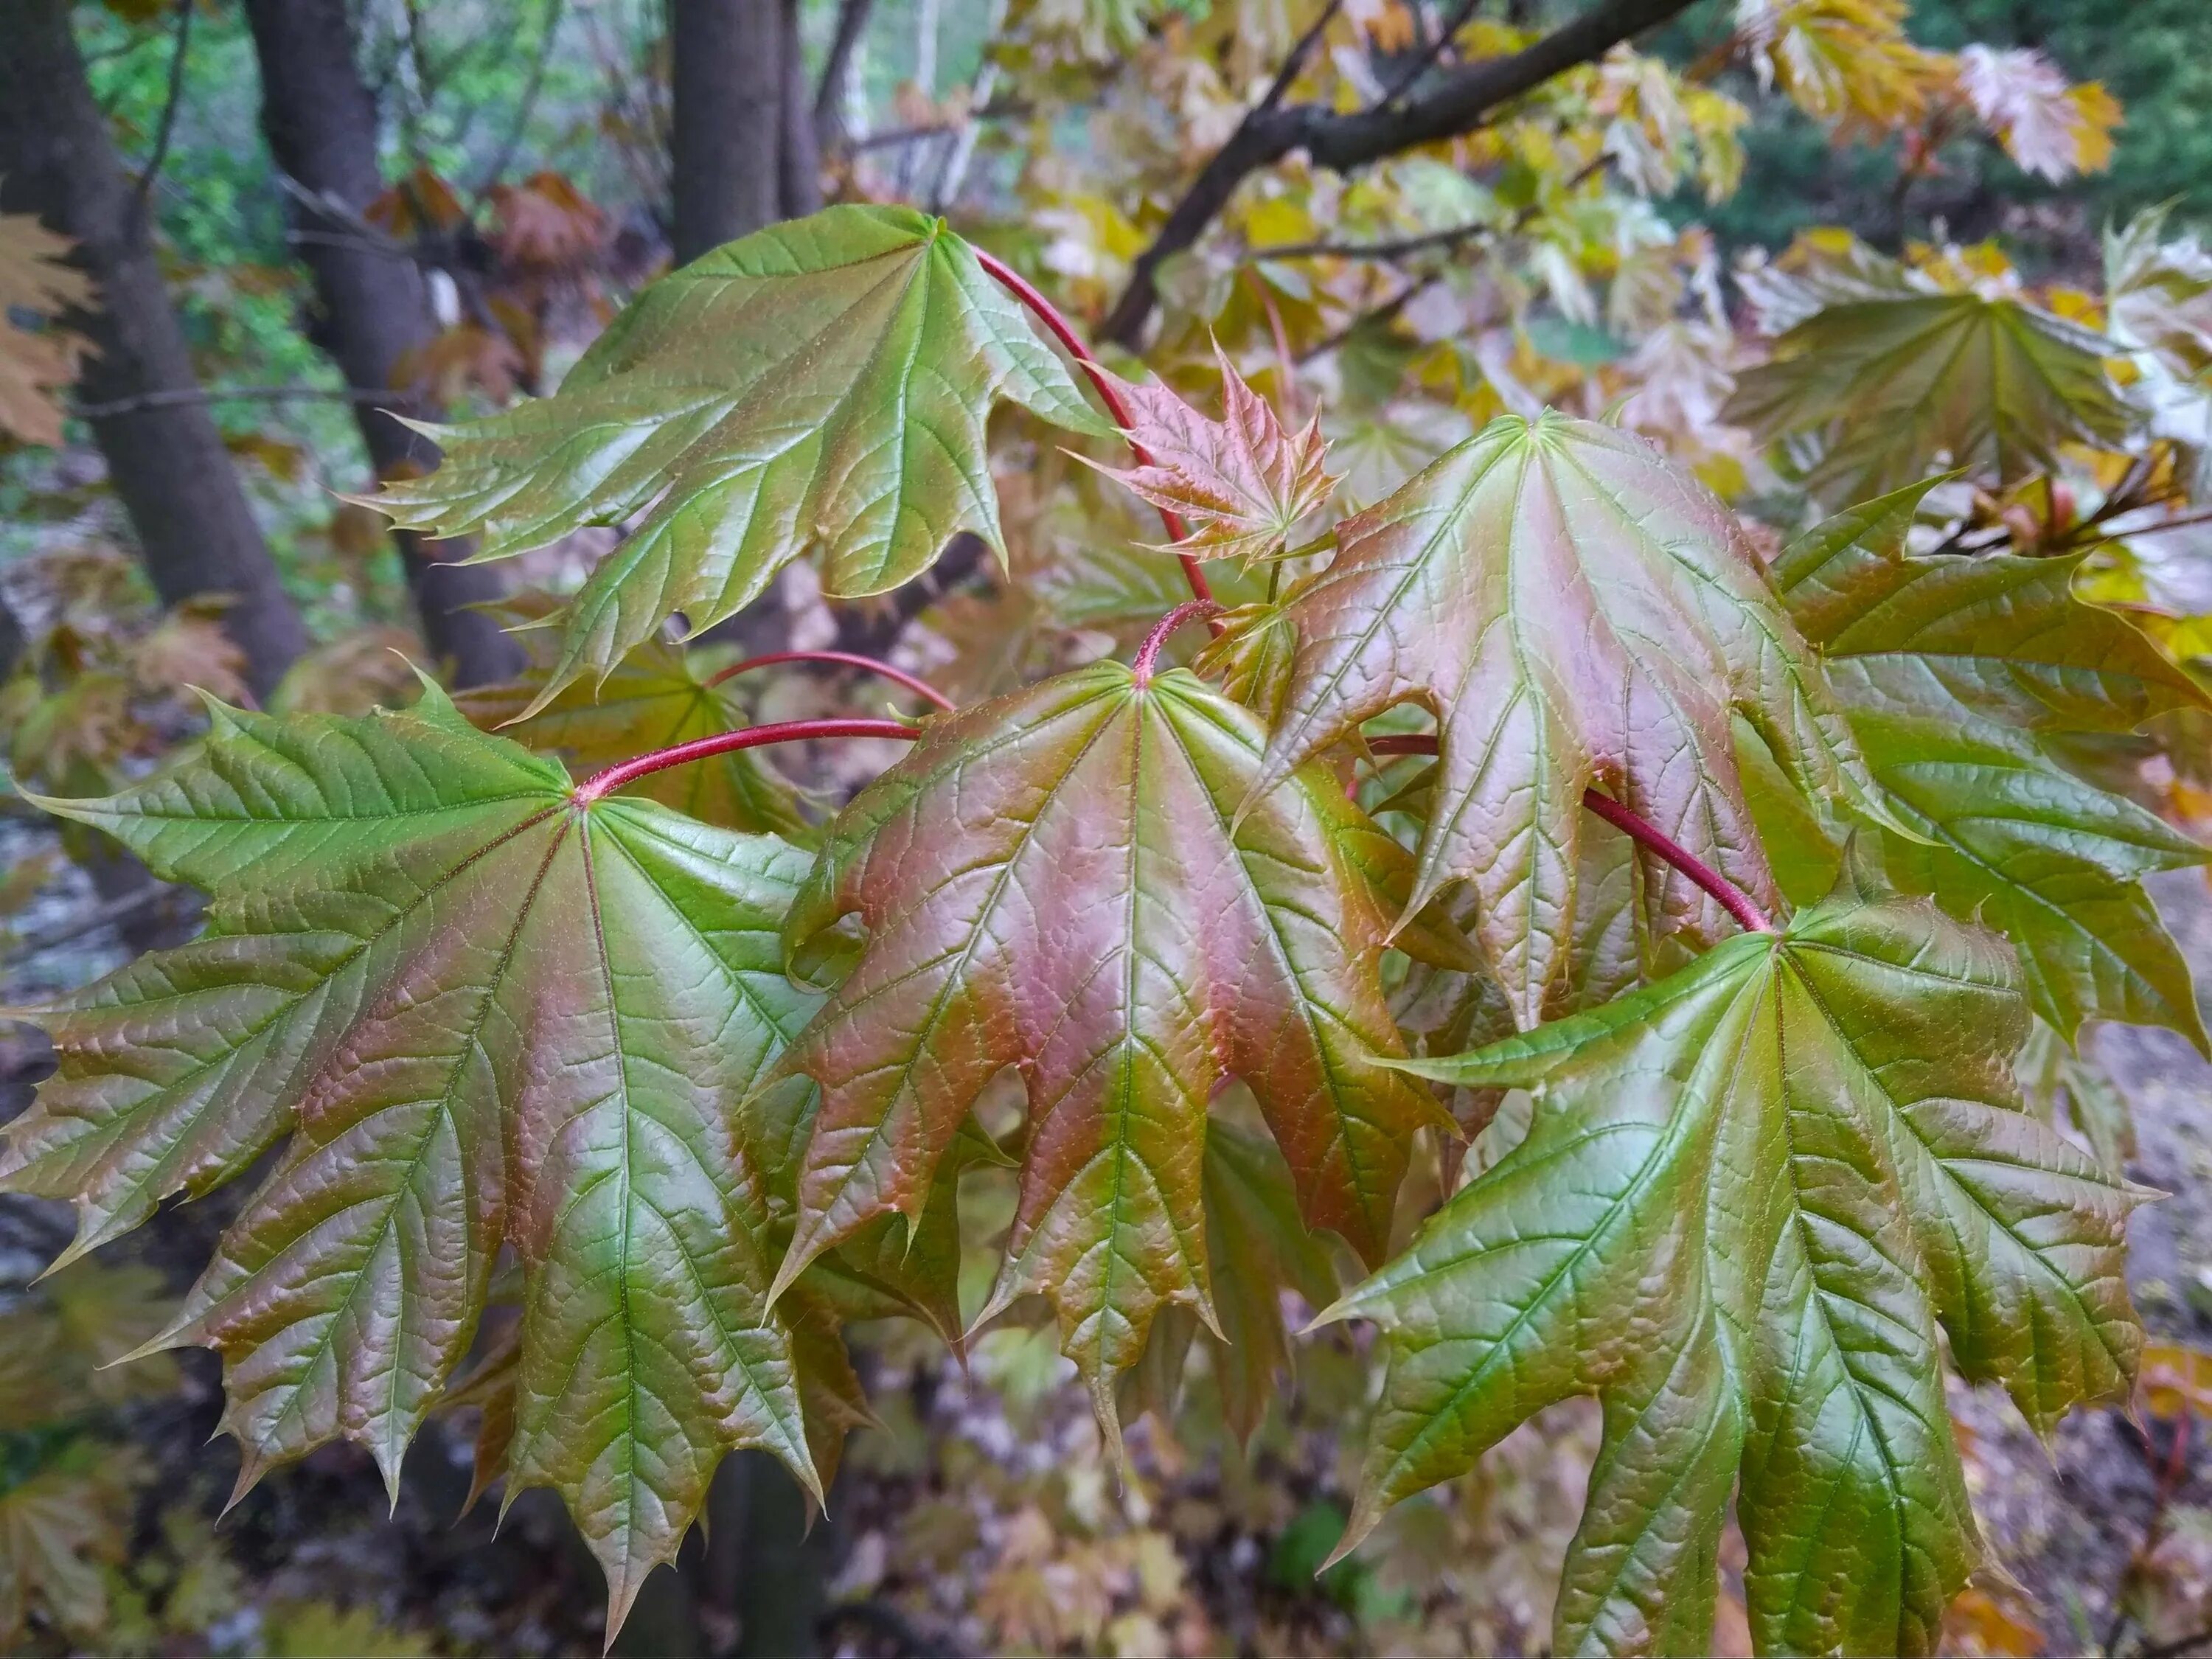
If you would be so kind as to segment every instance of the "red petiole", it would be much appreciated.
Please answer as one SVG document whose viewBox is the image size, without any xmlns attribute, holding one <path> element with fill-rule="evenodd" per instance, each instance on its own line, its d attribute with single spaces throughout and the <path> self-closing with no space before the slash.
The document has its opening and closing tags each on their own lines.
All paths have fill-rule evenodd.
<svg viewBox="0 0 2212 1659">
<path fill-rule="evenodd" d="M 1147 685 L 1154 671 L 1158 654 L 1169 636 L 1185 622 L 1217 616 L 1222 608 L 1209 598 L 1197 598 L 1179 605 L 1163 616 L 1142 641 L 1131 668 L 1138 686 Z"/>
<path fill-rule="evenodd" d="M 1087 374 L 1125 438 L 1136 423 L 1114 381 L 1072 324 L 1041 292 L 1017 272 L 988 252 L 977 248 L 975 255 L 982 268 L 1037 317 Z M 1195 599 L 1209 601 L 1213 597 L 1199 561 L 1188 554 L 1177 555 Z M 1163 507 L 1159 513 L 1170 540 L 1180 543 L 1188 537 L 1188 525 L 1173 511 Z M 1155 459 L 1144 447 L 1130 438 L 1128 447 L 1139 465 L 1152 465 Z"/>
<path fill-rule="evenodd" d="M 650 752 L 605 768 L 578 785 L 572 798 L 580 805 L 588 805 L 641 777 L 663 769 L 719 755 L 777 744 L 819 738 L 863 737 L 912 740 L 921 736 L 920 729 L 900 721 L 872 719 L 822 719 L 767 724 L 709 736 Z"/>
<path fill-rule="evenodd" d="M 792 650 L 763 654 L 746 659 L 716 672 L 705 683 L 713 686 L 755 669 L 780 665 L 804 663 L 841 665 L 870 672 L 897 684 L 941 709 L 951 712 L 957 708 L 951 699 L 929 684 L 889 664 L 860 654 L 835 650 Z"/>
<path fill-rule="evenodd" d="M 1635 812 L 1594 789 L 1584 790 L 1582 805 L 1653 852 L 1717 901 L 1740 925 L 1748 931 L 1771 933 L 1776 931 L 1773 922 L 1747 895 L 1712 868 Z M 1437 754 L 1439 746 L 1434 736 L 1419 734 L 1409 736 L 1385 736 L 1369 740 L 1370 752 L 1379 756 Z"/>
</svg>

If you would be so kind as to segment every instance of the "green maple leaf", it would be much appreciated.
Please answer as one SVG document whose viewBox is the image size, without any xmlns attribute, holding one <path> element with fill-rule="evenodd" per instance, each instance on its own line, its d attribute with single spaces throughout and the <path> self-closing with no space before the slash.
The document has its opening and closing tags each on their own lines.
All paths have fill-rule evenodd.
<svg viewBox="0 0 2212 1659">
<path fill-rule="evenodd" d="M 431 429 L 447 459 L 430 476 L 392 483 L 371 502 L 401 525 L 441 537 L 483 532 L 483 559 L 538 547 L 586 524 L 616 524 L 642 510 L 644 520 L 595 570 L 569 609 L 561 652 L 532 712 L 583 674 L 603 675 L 679 611 L 696 634 L 757 598 L 784 563 L 811 554 L 830 597 L 857 598 L 891 589 L 921 573 L 955 532 L 972 530 L 1005 555 L 984 440 L 991 407 L 1008 398 L 1062 428 L 1111 437 L 1050 349 L 943 221 L 902 207 L 846 205 L 753 234 L 659 279 L 599 338 L 553 397 L 477 421 Z"/>
<path fill-rule="evenodd" d="M 1418 699 L 1437 713 L 1442 755 L 1410 902 L 1418 908 L 1455 878 L 1470 880 L 1481 902 L 1477 936 L 1523 1025 L 1537 1021 L 1570 969 L 1586 787 L 1598 785 L 1757 897 L 1773 889 L 1736 775 L 1730 710 L 1749 717 L 1814 794 L 1844 794 L 1879 811 L 1846 723 L 1793 624 L 1765 586 L 1736 520 L 1642 439 L 1548 412 L 1534 422 L 1504 416 L 1340 530 L 1335 563 L 1299 588 L 1287 609 L 1297 632 L 1291 685 L 1251 796 L 1255 799 L 1315 755 L 1395 703 Z M 1650 933 L 1707 943 L 1729 931 L 1716 902 L 1668 865 L 1645 860 L 1642 893 Z"/>
<path fill-rule="evenodd" d="M 781 974 L 778 930 L 806 860 L 783 841 L 702 826 L 649 800 L 582 798 L 560 764 L 475 730 L 434 685 L 409 712 L 277 720 L 217 707 L 202 751 L 106 800 L 42 804 L 114 836 L 163 878 L 191 882 L 213 895 L 207 936 L 148 957 L 38 1017 L 56 1042 L 60 1069 L 8 1133 L 0 1183 L 78 1203 L 75 1256 L 142 1220 L 170 1193 L 206 1191 L 289 1138 L 157 1347 L 195 1341 L 222 1350 L 243 1480 L 337 1437 L 365 1445 L 392 1481 L 409 1442 L 470 1344 L 503 1244 L 526 1267 L 509 1490 L 544 1484 L 561 1491 L 610 1577 L 611 1628 L 654 1565 L 672 1557 L 726 1450 L 770 1449 L 815 1487 L 792 1334 L 769 1309 L 764 1207 L 729 1128 L 736 1108 L 816 1005 Z"/>
<path fill-rule="evenodd" d="M 687 653 L 673 644 L 655 639 L 631 652 L 596 687 L 573 683 L 526 717 L 544 688 L 549 665 L 513 682 L 463 690 L 455 699 L 463 714 L 487 730 L 498 729 L 534 750 L 556 752 L 571 765 L 587 772 L 652 750 L 741 729 L 750 720 L 732 689 L 708 683 Z M 738 750 L 647 775 L 631 787 L 631 794 L 659 801 L 702 822 L 725 828 L 778 833 L 792 838 L 811 838 L 812 831 L 790 786 L 779 778 L 757 751 Z"/>
<path fill-rule="evenodd" d="M 1865 755 L 1895 814 L 1920 838 L 1884 837 L 1890 878 L 1963 917 L 1978 915 L 2008 935 L 2021 952 L 2033 1006 L 2071 1042 L 2083 1020 L 2103 1018 L 2166 1025 L 2205 1044 L 2187 966 L 2140 884 L 2143 875 L 2205 861 L 2205 849 L 2132 802 L 2095 786 L 2057 761 L 2040 739 L 2061 732 L 2126 732 L 2158 713 L 2205 706 L 2204 694 L 2123 618 L 2080 602 L 2072 592 L 2080 557 L 1905 556 L 1902 544 L 1925 483 L 1867 503 L 1810 530 L 1778 559 L 1771 574 L 1800 627 L 1820 648 Z"/>
<path fill-rule="evenodd" d="M 1819 273 L 1779 302 L 1786 329 L 1774 343 L 1772 360 L 1741 373 L 1723 416 L 1771 439 L 1815 434 L 1823 445 L 1806 481 L 1816 496 L 1855 500 L 1910 484 L 1941 464 L 2005 483 L 2052 466 L 2059 446 L 2069 441 L 2110 447 L 2127 433 L 2130 419 L 2103 365 L 2114 349 L 2103 337 L 2016 298 L 1940 291 L 1930 280 L 1860 247 L 1850 253 L 1849 270 Z M 1789 277 L 1767 276 L 1764 288 L 1792 287 Z M 1760 294 L 1771 311 L 1776 296 Z"/>
<path fill-rule="evenodd" d="M 1157 1311 L 1182 1305 L 1212 1322 L 1201 1181 L 1208 1097 L 1233 1073 L 1248 1082 L 1295 1176 L 1304 1215 L 1379 1260 L 1413 1129 L 1438 1114 L 1425 1091 L 1370 1060 L 1401 1051 L 1376 975 L 1389 912 L 1368 872 L 1376 860 L 1404 857 L 1323 775 L 1298 776 L 1233 825 L 1231 818 L 1256 773 L 1263 736 L 1254 716 L 1182 671 L 1139 683 L 1128 667 L 1106 661 L 932 724 L 912 754 L 860 794 L 836 823 L 790 927 L 799 950 L 855 912 L 868 936 L 857 963 L 781 1065 L 820 1084 L 823 1097 L 799 1174 L 797 1231 L 779 1286 L 825 1249 L 891 1214 L 921 1219 L 934 1173 L 979 1093 L 1003 1067 L 1020 1067 L 1031 1114 L 1020 1200 L 993 1310 L 1030 1289 L 1046 1292 L 1110 1429 L 1113 1376 L 1137 1362 Z"/>
<path fill-rule="evenodd" d="M 2142 1340 L 2123 1276 L 2125 1218 L 2140 1196 L 2020 1109 L 2011 1067 L 2028 1022 L 2008 955 L 1992 936 L 1954 924 L 1925 900 L 1868 902 L 1846 890 L 1775 934 L 1741 934 L 1672 977 L 1600 1008 L 1456 1059 L 1401 1063 L 1459 1085 L 1534 1089 L 1535 1114 L 1524 1141 L 1447 1203 L 1407 1252 L 1330 1310 L 1383 1325 L 1389 1367 L 1349 1540 L 1357 1541 L 1391 1502 L 1460 1472 L 1516 1425 L 1562 1397 L 1595 1393 L 1605 1407 L 1605 1437 L 1557 1606 L 1555 1651 L 1709 1651 L 1717 1540 L 1732 1496 L 1748 1551 L 1745 1598 L 1760 1652 L 1926 1653 L 1978 1547 L 1943 1394 L 1939 1322 L 1966 1376 L 2002 1382 L 2039 1431 L 2074 1405 L 2125 1395 Z"/>
</svg>

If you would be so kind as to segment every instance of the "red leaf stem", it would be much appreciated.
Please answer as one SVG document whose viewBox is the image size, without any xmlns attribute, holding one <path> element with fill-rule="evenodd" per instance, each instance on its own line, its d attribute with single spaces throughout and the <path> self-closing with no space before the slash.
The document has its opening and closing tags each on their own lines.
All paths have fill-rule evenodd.
<svg viewBox="0 0 2212 1659">
<path fill-rule="evenodd" d="M 948 713 L 956 710 L 956 706 L 949 697 L 923 680 L 890 665 L 861 654 L 834 650 L 792 650 L 762 654 L 741 660 L 712 674 L 706 683 L 713 686 L 754 669 L 784 664 L 809 663 L 845 665 L 869 672 L 894 682 Z"/>
<path fill-rule="evenodd" d="M 1647 820 L 1607 796 L 1590 788 L 1583 791 L 1582 805 L 1653 852 L 1717 900 L 1741 926 L 1750 932 L 1775 933 L 1774 923 L 1746 894 Z M 1433 735 L 1417 735 L 1375 738 L 1367 743 L 1370 752 L 1378 755 L 1436 754 L 1438 746 Z"/>
<path fill-rule="evenodd" d="M 913 740 L 921 735 L 918 728 L 896 720 L 869 719 L 822 719 L 765 724 L 706 737 L 646 753 L 601 769 L 577 786 L 573 797 L 579 805 L 588 805 L 650 773 L 720 754 L 782 743 L 835 737 L 866 737 Z"/>
</svg>

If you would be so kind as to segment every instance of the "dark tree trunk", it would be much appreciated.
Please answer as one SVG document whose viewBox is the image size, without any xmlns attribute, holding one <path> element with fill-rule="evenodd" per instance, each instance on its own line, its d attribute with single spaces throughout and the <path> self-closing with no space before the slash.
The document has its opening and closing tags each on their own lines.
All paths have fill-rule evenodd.
<svg viewBox="0 0 2212 1659">
<path fill-rule="evenodd" d="M 283 592 L 273 562 L 198 385 L 189 352 L 154 256 L 145 204 L 117 156 L 70 32 L 69 0 L 0 0 L 0 209 L 32 212 L 80 244 L 76 258 L 99 283 L 94 308 L 68 319 L 94 346 L 76 387 L 83 404 L 112 410 L 90 421 L 113 487 L 131 522 L 155 591 L 166 604 L 212 593 L 229 596 L 223 624 L 246 655 L 247 684 L 264 697 L 308 641 L 299 612 Z"/>
<path fill-rule="evenodd" d="M 672 0 L 673 250 L 677 264 L 685 264 L 729 240 L 775 222 L 781 215 L 781 135 L 784 122 L 783 0 Z"/>
<path fill-rule="evenodd" d="M 377 157 L 378 122 L 375 103 L 356 66 L 344 0 L 248 0 L 246 8 L 261 70 L 263 125 L 276 165 L 303 189 L 292 194 L 292 217 L 314 237 L 301 244 L 300 254 L 313 274 L 322 318 L 316 333 L 352 387 L 370 392 L 392 389 L 405 356 L 428 343 L 437 331 L 422 274 L 411 258 L 375 243 L 362 229 L 360 215 L 384 187 Z M 464 541 L 431 542 L 410 532 L 393 532 L 431 650 L 461 687 L 507 678 L 520 672 L 524 653 L 490 617 L 465 607 L 500 596 L 505 584 L 491 568 L 460 565 L 471 545 Z M 392 409 L 419 418 L 432 414 L 395 391 L 390 408 L 356 404 L 359 428 L 378 477 L 436 465 L 437 447 L 394 418 Z"/>
</svg>

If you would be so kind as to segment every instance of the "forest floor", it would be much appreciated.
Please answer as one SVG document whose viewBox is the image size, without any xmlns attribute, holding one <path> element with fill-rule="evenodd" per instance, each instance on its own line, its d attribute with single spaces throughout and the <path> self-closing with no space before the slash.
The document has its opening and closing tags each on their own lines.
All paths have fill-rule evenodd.
<svg viewBox="0 0 2212 1659">
<path fill-rule="evenodd" d="M 979 1342 L 968 1370 L 899 1336 L 862 1354 L 884 1426 L 856 1436 L 817 1558 L 832 1559 L 830 1644 L 862 1653 L 1030 1650 L 1189 1653 L 1540 1650 L 1552 1576 L 1569 1536 L 1592 1447 L 1590 1413 L 1566 1407 L 1516 1435 L 1444 1502 L 1404 1506 L 1370 1552 L 1316 1585 L 1310 1571 L 1334 1542 L 1357 1437 L 1353 1351 L 1309 1368 L 1304 1396 L 1249 1462 L 1216 1437 L 1177 1446 L 1142 1424 L 1132 1434 L 1137 1486 L 1119 1492 L 1100 1468 L 1089 1406 L 1043 1336 L 1007 1330 Z M 228 1447 L 205 1445 L 220 1409 L 212 1357 L 191 1355 L 176 1394 L 133 1406 L 125 1428 L 146 1471 L 131 1559 L 118 1568 L 167 1652 L 596 1652 L 601 1596 L 596 1576 L 547 1493 L 528 1493 L 495 1528 L 496 1502 L 453 1522 L 468 1482 L 465 1425 L 432 1424 L 393 1511 L 364 1455 L 337 1445 L 270 1476 L 217 1525 L 236 1464 Z M 1953 1387 L 1973 1498 L 1996 1565 L 1947 1643 L 1966 1651 L 2073 1653 L 2124 1642 L 2143 1659 L 2190 1652 L 2212 1619 L 2212 1437 L 2114 1408 L 2073 1414 L 2043 1445 L 1998 1393 Z M 2154 1340 L 2212 1346 L 2212 1067 L 2169 1032 L 2107 1027 L 2094 1036 L 2096 1058 L 2133 1104 L 2139 1142 L 2133 1177 L 2170 1195 L 2137 1212 L 2131 1232 L 2130 1281 Z M 85 882 L 65 874 L 15 927 L 45 947 L 28 956 L 0 939 L 0 1006 L 81 984 L 127 955 L 112 926 L 82 927 L 101 902 Z M 672 1592 L 665 1573 L 620 1648 L 633 1654 L 728 1648 L 733 1632 L 712 1590 Z M 170 1210 L 126 1247 L 180 1291 L 209 1248 L 223 1206 L 219 1200 Z M 21 1284 L 68 1231 L 58 1207 L 0 1199 L 0 1290 Z M 2187 872 L 2154 889 L 2202 978 L 2212 984 L 2212 889 Z M 0 1024 L 0 1121 L 21 1108 L 44 1063 L 36 1037 Z M 191 1562 L 222 1562 L 191 1631 L 172 1616 Z M 48 849 L 44 832 L 0 819 L 0 870 Z M 1741 1640 L 1741 1608 L 1724 1607 L 1721 1643 Z"/>
</svg>

